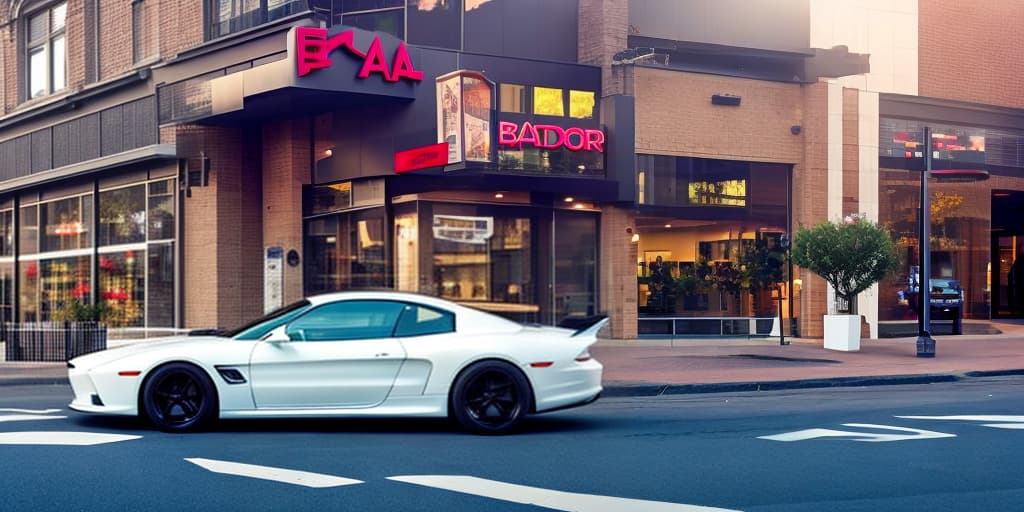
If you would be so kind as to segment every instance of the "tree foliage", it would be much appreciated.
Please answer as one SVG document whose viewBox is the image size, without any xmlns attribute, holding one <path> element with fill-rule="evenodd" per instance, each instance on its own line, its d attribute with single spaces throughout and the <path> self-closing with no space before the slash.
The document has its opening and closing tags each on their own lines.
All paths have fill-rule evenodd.
<svg viewBox="0 0 1024 512">
<path fill-rule="evenodd" d="M 792 261 L 801 267 L 809 269 L 823 278 L 835 289 L 837 296 L 848 301 L 852 305 L 857 295 L 895 270 L 898 263 L 893 243 L 887 231 L 873 222 L 861 218 L 852 222 L 842 223 L 824 222 L 810 229 L 801 228 L 795 236 L 792 249 Z"/>
</svg>

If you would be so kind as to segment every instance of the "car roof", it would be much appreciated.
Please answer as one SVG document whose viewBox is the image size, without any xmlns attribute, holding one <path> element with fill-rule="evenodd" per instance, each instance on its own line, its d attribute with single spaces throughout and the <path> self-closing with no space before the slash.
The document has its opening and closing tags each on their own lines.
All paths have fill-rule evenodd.
<svg viewBox="0 0 1024 512">
<path fill-rule="evenodd" d="M 361 290 L 329 293 L 311 296 L 306 298 L 313 306 L 341 300 L 389 300 L 415 303 L 449 311 L 456 314 L 459 319 L 459 324 L 456 328 L 461 332 L 471 331 L 492 332 L 513 332 L 522 329 L 522 325 L 516 322 L 494 314 L 469 307 L 444 299 L 428 295 L 390 290 Z"/>
</svg>

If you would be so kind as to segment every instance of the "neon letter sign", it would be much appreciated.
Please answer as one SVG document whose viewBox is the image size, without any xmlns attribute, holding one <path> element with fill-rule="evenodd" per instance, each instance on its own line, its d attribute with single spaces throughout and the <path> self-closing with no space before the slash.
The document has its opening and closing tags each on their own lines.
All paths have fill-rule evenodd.
<svg viewBox="0 0 1024 512">
<path fill-rule="evenodd" d="M 397 82 L 402 78 L 412 81 L 423 81 L 423 72 L 414 69 L 404 42 L 400 42 L 393 60 L 393 65 L 389 68 L 383 49 L 380 36 L 375 36 L 368 51 L 364 52 L 355 47 L 352 30 L 337 34 L 329 38 L 327 29 L 308 27 L 296 27 L 296 45 L 298 76 L 304 76 L 315 70 L 329 67 L 332 62 L 329 56 L 332 51 L 339 47 L 343 47 L 364 61 L 358 74 L 358 78 L 367 78 L 374 73 L 380 73 L 387 82 Z"/>
<path fill-rule="evenodd" d="M 567 128 L 551 125 L 534 125 L 529 122 L 524 122 L 521 127 L 515 123 L 501 121 L 499 125 L 498 143 L 502 146 L 508 146 L 522 148 L 523 143 L 545 149 L 555 149 L 563 146 L 572 151 L 592 151 L 603 152 L 603 145 L 605 141 L 605 134 L 600 130 L 575 127 Z"/>
</svg>

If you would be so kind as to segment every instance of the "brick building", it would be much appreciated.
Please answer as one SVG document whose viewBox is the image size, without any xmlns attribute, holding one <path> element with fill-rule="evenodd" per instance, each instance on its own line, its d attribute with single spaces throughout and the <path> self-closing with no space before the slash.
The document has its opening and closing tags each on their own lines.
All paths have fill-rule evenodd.
<svg viewBox="0 0 1024 512">
<path fill-rule="evenodd" d="M 58 319 L 72 302 L 104 303 L 110 323 L 125 329 L 232 327 L 307 294 L 367 287 L 389 287 L 439 295 L 526 321 L 557 323 L 570 317 L 608 312 L 612 336 L 767 333 L 777 313 L 771 289 L 782 289 L 785 324 L 805 335 L 818 336 L 829 299 L 823 281 L 786 264 L 780 242 L 797 227 L 859 211 L 897 228 L 904 262 L 901 275 L 862 295 L 860 306 L 873 336 L 897 331 L 912 320 L 896 295 L 917 257 L 911 246 L 915 161 L 903 154 L 926 123 L 947 138 L 938 164 L 985 171 L 990 179 L 966 184 L 936 183 L 942 206 L 935 275 L 962 280 L 969 319 L 1014 313 L 1008 266 L 989 267 L 1018 251 L 1013 211 L 1020 191 L 1022 95 L 1012 79 L 1021 62 L 1020 13 L 1006 0 L 971 13 L 953 1 L 890 2 L 567 0 L 238 0 L 0 1 L 3 84 L 0 96 L 0 306 L 5 320 Z M 754 292 L 749 290 L 750 268 L 761 270 Z"/>
</svg>

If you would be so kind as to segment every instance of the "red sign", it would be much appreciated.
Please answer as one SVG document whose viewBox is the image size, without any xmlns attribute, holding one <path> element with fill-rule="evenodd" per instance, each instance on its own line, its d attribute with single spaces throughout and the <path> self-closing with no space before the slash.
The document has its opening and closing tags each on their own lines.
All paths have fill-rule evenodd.
<svg viewBox="0 0 1024 512">
<path fill-rule="evenodd" d="M 448 164 L 448 143 L 445 142 L 395 153 L 395 173 L 401 173 L 426 168 L 444 166 Z"/>
<path fill-rule="evenodd" d="M 296 27 L 296 44 L 298 76 L 304 76 L 316 69 L 326 68 L 331 65 L 330 53 L 339 47 L 344 47 L 350 53 L 364 60 L 358 75 L 359 78 L 367 78 L 374 73 L 380 73 L 388 82 L 397 82 L 402 78 L 412 81 L 423 81 L 423 72 L 414 69 L 404 42 L 400 42 L 390 67 L 384 54 L 380 35 L 375 36 L 368 50 L 364 52 L 354 46 L 354 31 L 351 30 L 337 34 L 328 38 L 328 30 L 323 28 L 305 27 Z"/>
<path fill-rule="evenodd" d="M 539 148 L 550 149 L 555 149 L 563 146 L 572 151 L 592 151 L 603 152 L 604 134 L 601 130 L 575 127 L 567 128 L 551 125 L 534 125 L 529 122 L 524 122 L 521 127 L 514 122 L 499 122 L 499 130 L 498 141 L 499 145 L 522 148 L 523 144 L 528 144 Z"/>
</svg>

